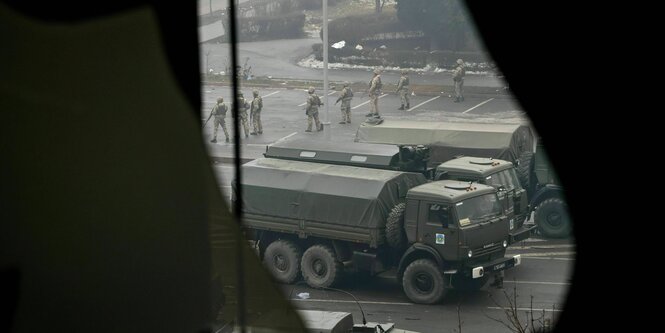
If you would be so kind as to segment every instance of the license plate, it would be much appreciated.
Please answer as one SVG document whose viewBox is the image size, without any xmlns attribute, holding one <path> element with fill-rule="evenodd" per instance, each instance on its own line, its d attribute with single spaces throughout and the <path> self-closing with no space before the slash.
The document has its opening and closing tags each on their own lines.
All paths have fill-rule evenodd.
<svg viewBox="0 0 665 333">
<path fill-rule="evenodd" d="M 493 269 L 494 270 L 499 270 L 505 267 L 507 265 L 504 263 L 500 263 L 502 264 L 495 265 Z"/>
</svg>

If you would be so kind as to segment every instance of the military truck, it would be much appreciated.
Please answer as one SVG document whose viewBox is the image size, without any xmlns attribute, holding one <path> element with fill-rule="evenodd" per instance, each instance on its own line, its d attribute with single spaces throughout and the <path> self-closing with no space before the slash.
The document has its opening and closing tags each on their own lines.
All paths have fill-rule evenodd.
<svg viewBox="0 0 665 333">
<path fill-rule="evenodd" d="M 527 193 L 529 201 L 526 217 L 532 214 L 539 231 L 544 237 L 559 238 L 570 236 L 572 225 L 562 189 L 549 162 L 541 142 L 527 125 L 511 124 L 458 123 L 387 120 L 379 125 L 360 124 L 354 141 L 362 143 L 389 144 L 401 146 L 409 145 L 414 146 L 420 145 L 428 147 L 430 151 L 428 166 L 436 168 L 441 164 L 461 156 L 468 156 L 499 159 L 511 162 L 515 166 L 520 183 Z"/>
<path fill-rule="evenodd" d="M 392 270 L 408 298 L 415 303 L 429 304 L 439 302 L 451 288 L 478 289 L 493 275 L 496 283 L 501 284 L 503 271 L 521 264 L 520 255 L 505 257 L 509 239 L 509 223 L 495 189 L 489 186 L 448 180 L 432 182 L 419 173 L 267 158 L 262 158 L 243 164 L 243 227 L 250 239 L 254 241 L 267 268 L 280 283 L 292 283 L 302 276 L 310 287 L 327 287 L 337 283 L 345 270 L 368 272 L 373 275 Z M 234 192 L 238 184 L 234 182 L 232 200 L 239 200 Z"/>
<path fill-rule="evenodd" d="M 297 139 L 278 143 L 267 147 L 265 157 L 322 163 L 355 166 L 379 169 L 417 172 L 421 173 L 429 180 L 451 179 L 485 184 L 493 186 L 499 190 L 499 198 L 505 205 L 510 227 L 510 233 L 509 244 L 528 238 L 534 225 L 524 225 L 529 207 L 526 191 L 517 179 L 516 170 L 510 162 L 492 159 L 463 157 L 446 162 L 434 168 L 428 167 L 429 155 L 429 148 L 424 146 L 400 146 L 380 144 L 354 143 L 340 148 L 339 143 L 321 142 L 312 142 L 308 140 Z"/>
</svg>

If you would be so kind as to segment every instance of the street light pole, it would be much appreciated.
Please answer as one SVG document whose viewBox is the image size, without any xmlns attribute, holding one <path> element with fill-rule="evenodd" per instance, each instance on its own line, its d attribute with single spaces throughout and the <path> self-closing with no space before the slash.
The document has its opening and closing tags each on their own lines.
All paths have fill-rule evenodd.
<svg viewBox="0 0 665 333">
<path fill-rule="evenodd" d="M 324 82 L 323 95 L 326 102 L 324 105 L 325 109 L 324 130 L 326 139 L 329 140 L 331 139 L 330 126 L 331 122 L 330 121 L 329 113 L 328 92 L 329 88 L 328 81 L 328 18 L 327 6 L 328 8 L 328 0 L 323 0 L 323 7 L 322 5 L 323 13 L 323 63 L 324 61 L 323 70 Z"/>
</svg>

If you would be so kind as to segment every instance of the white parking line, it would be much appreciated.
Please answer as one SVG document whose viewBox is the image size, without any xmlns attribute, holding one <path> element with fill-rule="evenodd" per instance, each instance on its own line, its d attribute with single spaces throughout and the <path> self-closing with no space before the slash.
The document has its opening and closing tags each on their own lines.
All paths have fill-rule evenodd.
<svg viewBox="0 0 665 333">
<path fill-rule="evenodd" d="M 292 136 L 297 134 L 299 132 L 294 132 L 290 134 L 282 138 L 281 138 L 270 144 L 268 145 L 272 145 L 287 139 Z"/>
<path fill-rule="evenodd" d="M 524 311 L 543 312 L 560 312 L 564 310 L 554 309 L 546 309 L 528 308 L 516 308 L 516 310 L 520 311 Z M 487 309 L 496 310 L 506 310 L 505 308 L 497 307 L 487 307 Z"/>
<path fill-rule="evenodd" d="M 464 114 L 477 108 L 493 100 L 495 98 L 491 98 L 487 100 L 478 104 L 475 106 L 466 110 L 467 111 L 461 112 Z"/>
<path fill-rule="evenodd" d="M 419 107 L 427 103 L 436 99 L 440 98 L 442 96 L 437 96 L 433 98 L 432 98 L 421 103 L 417 105 L 412 108 L 408 109 L 407 112 L 410 112 Z"/>
<path fill-rule="evenodd" d="M 533 257 L 524 257 L 521 259 L 526 259 L 543 260 L 551 260 L 568 261 L 573 261 L 576 259 L 572 258 L 551 258 Z"/>
<path fill-rule="evenodd" d="M 281 92 L 282 91 L 275 91 L 275 92 L 262 96 L 263 98 L 271 96 Z"/>
<path fill-rule="evenodd" d="M 356 106 L 351 108 L 353 110 L 366 104 L 370 102 L 370 100 L 366 101 Z M 385 96 L 387 96 L 387 94 L 384 94 L 378 97 L 379 99 Z"/>
<path fill-rule="evenodd" d="M 546 257 L 563 256 L 576 255 L 576 252 L 544 252 L 542 253 L 520 253 L 521 257 Z"/>
<path fill-rule="evenodd" d="M 320 299 L 291 299 L 291 301 L 317 302 L 334 303 L 356 303 L 356 301 L 344 300 L 340 300 Z M 358 303 L 367 304 L 393 305 L 404 305 L 409 306 L 414 305 L 413 303 L 395 302 L 389 302 L 369 301 L 358 301 Z"/>
<path fill-rule="evenodd" d="M 328 96 L 332 95 L 333 94 L 337 92 L 335 91 L 333 91 L 329 93 Z M 297 105 L 299 106 L 303 106 L 307 104 L 307 102 L 304 102 L 304 103 Z"/>
<path fill-rule="evenodd" d="M 533 281 L 516 281 L 504 279 L 504 283 L 526 284 L 533 284 L 552 285 L 571 285 L 571 283 L 567 282 L 553 282 Z"/>
</svg>

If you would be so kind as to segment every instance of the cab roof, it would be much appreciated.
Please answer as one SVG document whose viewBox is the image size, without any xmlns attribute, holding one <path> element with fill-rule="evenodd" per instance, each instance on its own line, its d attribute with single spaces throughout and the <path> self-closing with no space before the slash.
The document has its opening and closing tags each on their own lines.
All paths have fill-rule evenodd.
<svg viewBox="0 0 665 333">
<path fill-rule="evenodd" d="M 482 177 L 486 177 L 499 171 L 512 168 L 513 164 L 507 161 L 498 159 L 464 156 L 444 162 L 436 168 L 437 173 L 444 171 L 463 173 L 467 174 L 471 173 Z"/>
<path fill-rule="evenodd" d="M 413 188 L 408 192 L 407 197 L 409 199 L 428 200 L 443 201 L 449 203 L 456 203 L 469 198 L 489 193 L 495 193 L 496 189 L 490 186 L 481 184 L 451 180 L 445 180 L 427 183 Z"/>
</svg>

